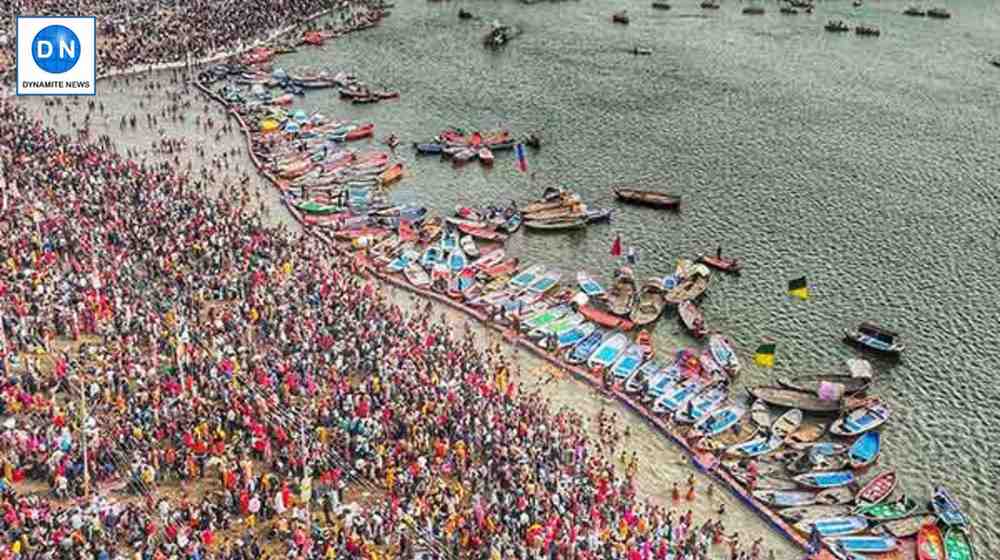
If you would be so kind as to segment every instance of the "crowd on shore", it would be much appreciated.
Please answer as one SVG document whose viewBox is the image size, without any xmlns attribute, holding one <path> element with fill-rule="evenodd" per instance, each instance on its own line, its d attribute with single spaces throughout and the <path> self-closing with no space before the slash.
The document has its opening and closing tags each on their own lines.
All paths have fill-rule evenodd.
<svg viewBox="0 0 1000 560">
<path fill-rule="evenodd" d="M 650 503 L 634 493 L 635 461 L 623 473 L 583 429 L 584 419 L 569 409 L 554 410 L 540 394 L 521 392 L 516 374 L 500 347 L 484 348 L 434 317 L 429 305 L 408 311 L 386 298 L 376 281 L 351 271 L 354 261 L 300 232 L 263 224 L 255 193 L 244 188 L 210 197 L 207 178 L 185 178 L 172 163 L 138 164 L 96 146 L 56 134 L 8 103 L 0 107 L 0 165 L 6 170 L 0 214 L 0 336 L 4 370 L 0 388 L 1 442 L 0 558 L 196 558 L 409 558 L 419 549 L 444 558 L 761 558 L 760 546 L 727 534 L 720 521 L 695 522 L 681 499 L 670 507 Z M 376 498 L 348 509 L 345 494 L 363 489 Z M 18 492 L 28 484 L 45 486 L 44 495 Z"/>
<path fill-rule="evenodd" d="M 0 42 L 0 79 L 13 67 L 15 59 L 15 15 L 70 15 L 95 16 L 97 20 L 97 62 L 99 75 L 135 67 L 196 60 L 220 53 L 236 50 L 240 46 L 267 39 L 277 30 L 305 23 L 313 15 L 330 10 L 333 15 L 325 25 L 333 30 L 339 25 L 354 28 L 376 23 L 385 13 L 381 0 L 177 0 L 152 4 L 138 0 L 99 0 L 86 2 L 85 13 L 79 13 L 81 5 L 75 0 L 13 0 L 13 9 L 0 14 L 0 35 L 6 38 Z"/>
</svg>

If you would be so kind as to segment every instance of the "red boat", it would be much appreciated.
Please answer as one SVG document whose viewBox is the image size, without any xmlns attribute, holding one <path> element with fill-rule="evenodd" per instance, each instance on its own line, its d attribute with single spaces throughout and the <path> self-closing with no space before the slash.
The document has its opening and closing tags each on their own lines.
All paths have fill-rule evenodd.
<svg viewBox="0 0 1000 560">
<path fill-rule="evenodd" d="M 381 228 L 362 227 L 358 228 L 345 230 L 341 230 L 334 232 L 334 237 L 343 240 L 351 240 L 363 237 L 369 237 L 377 239 L 380 239 L 389 233 L 388 230 Z"/>
<path fill-rule="evenodd" d="M 579 312 L 587 319 L 604 327 L 626 331 L 633 329 L 635 325 L 632 321 L 618 316 L 606 311 L 588 305 L 584 305 L 579 307 Z"/>
<path fill-rule="evenodd" d="M 735 259 L 731 259 L 723 257 L 707 256 L 704 255 L 698 258 L 698 262 L 702 263 L 710 267 L 724 272 L 737 273 L 742 269 L 742 263 Z"/>
<path fill-rule="evenodd" d="M 652 358 L 655 353 L 655 349 L 652 343 L 652 339 L 650 333 L 644 329 L 639 332 L 636 338 L 636 343 L 642 348 L 644 355 L 647 360 Z"/>
<path fill-rule="evenodd" d="M 458 224 L 458 229 L 462 232 L 477 238 L 492 241 L 496 241 L 501 242 L 506 240 L 507 236 L 492 229 L 474 226 L 467 224 Z"/>
<path fill-rule="evenodd" d="M 505 260 L 493 265 L 482 268 L 480 272 L 487 277 L 491 279 L 505 274 L 509 274 L 517 270 L 519 262 L 519 258 L 509 258 Z"/>
<path fill-rule="evenodd" d="M 879 503 L 889 496 L 895 490 L 897 483 L 897 477 L 894 470 L 889 470 L 878 475 L 864 486 L 857 494 L 855 500 L 859 506 Z"/>
<path fill-rule="evenodd" d="M 919 560 L 944 560 L 946 556 L 946 551 L 940 529 L 932 522 L 921 528 L 916 537 L 916 545 L 917 555 Z"/>
<path fill-rule="evenodd" d="M 373 136 L 374 132 L 374 124 L 368 123 L 346 133 L 345 138 L 346 141 L 351 141 Z"/>
</svg>

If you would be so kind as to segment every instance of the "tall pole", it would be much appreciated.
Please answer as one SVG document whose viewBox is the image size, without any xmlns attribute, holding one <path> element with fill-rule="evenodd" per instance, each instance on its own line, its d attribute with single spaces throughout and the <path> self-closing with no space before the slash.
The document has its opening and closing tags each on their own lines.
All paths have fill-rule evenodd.
<svg viewBox="0 0 1000 560">
<path fill-rule="evenodd" d="M 80 411 L 81 417 L 81 433 L 84 469 L 84 497 L 89 499 L 90 489 L 89 460 L 88 456 L 87 433 L 86 421 L 87 417 L 86 398 L 85 383 L 81 383 Z"/>
</svg>

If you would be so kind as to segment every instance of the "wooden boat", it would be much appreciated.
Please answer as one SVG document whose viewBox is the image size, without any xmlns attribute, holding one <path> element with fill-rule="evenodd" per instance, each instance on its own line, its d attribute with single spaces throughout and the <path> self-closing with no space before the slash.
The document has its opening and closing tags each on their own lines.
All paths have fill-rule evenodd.
<svg viewBox="0 0 1000 560">
<path fill-rule="evenodd" d="M 813 521 L 815 520 L 839 517 L 850 515 L 852 507 L 844 505 L 814 505 L 810 506 L 797 507 L 779 510 L 777 514 L 787 521 L 794 523 Z"/>
<path fill-rule="evenodd" d="M 384 187 L 400 180 L 403 176 L 403 170 L 404 168 L 402 163 L 397 163 L 380 174 L 378 178 L 380 184 Z"/>
<path fill-rule="evenodd" d="M 636 337 L 636 344 L 642 348 L 644 357 L 647 359 L 651 359 L 655 353 L 655 348 L 652 342 L 652 338 L 648 330 L 641 330 Z"/>
<path fill-rule="evenodd" d="M 880 524 L 878 528 L 898 538 L 904 538 L 911 537 L 918 534 L 921 528 L 929 523 L 934 524 L 936 519 L 931 515 L 915 515 L 899 519 L 886 521 Z"/>
<path fill-rule="evenodd" d="M 855 501 L 859 508 L 880 503 L 893 493 L 897 485 L 897 476 L 894 470 L 888 470 L 877 475 L 868 482 L 860 489 L 855 497 Z"/>
<path fill-rule="evenodd" d="M 468 262 L 467 258 L 460 248 L 456 248 L 447 256 L 447 264 L 450 270 L 456 273 L 461 271 L 467 266 Z"/>
<path fill-rule="evenodd" d="M 573 219 L 586 218 L 586 210 L 584 205 L 580 203 L 576 203 L 567 206 L 563 206 L 536 212 L 526 213 L 522 216 L 526 221 L 541 222 L 564 219 L 568 220 Z"/>
<path fill-rule="evenodd" d="M 830 428 L 831 433 L 842 436 L 849 436 L 858 435 L 876 428 L 882 425 L 890 418 L 891 410 L 886 403 L 874 398 L 866 405 L 853 410 L 833 423 Z"/>
<path fill-rule="evenodd" d="M 793 408 L 787 411 L 774 421 L 770 428 L 772 435 L 783 439 L 787 438 L 790 434 L 797 430 L 801 424 L 803 419 L 803 414 L 801 410 Z"/>
<path fill-rule="evenodd" d="M 862 553 L 871 553 L 890 552 L 899 548 L 899 541 L 893 537 L 889 536 L 845 536 L 841 537 L 831 537 L 824 540 L 832 546 L 838 546 L 847 552 Z"/>
<path fill-rule="evenodd" d="M 755 399 L 751 406 L 751 419 L 754 424 L 761 428 L 765 428 L 769 429 L 774 420 L 771 415 L 767 403 L 760 399 Z"/>
<path fill-rule="evenodd" d="M 832 413 L 840 411 L 842 407 L 841 402 L 823 400 L 811 394 L 779 387 L 759 386 L 753 386 L 746 389 L 751 396 L 762 400 L 770 405 L 789 408 L 798 408 L 805 412 L 822 413 Z"/>
<path fill-rule="evenodd" d="M 896 341 L 898 334 L 875 324 L 870 322 L 861 323 L 855 330 L 845 330 L 845 340 L 866 349 L 893 356 L 897 356 L 905 349 L 905 345 Z"/>
<path fill-rule="evenodd" d="M 605 368 L 613 364 L 629 344 L 628 338 L 624 334 L 617 332 L 604 339 L 587 361 L 588 367 L 595 369 Z"/>
<path fill-rule="evenodd" d="M 664 298 L 668 304 L 678 304 L 683 301 L 688 301 L 697 299 L 706 291 L 709 283 L 709 276 L 698 274 L 684 280 L 666 292 Z"/>
<path fill-rule="evenodd" d="M 418 288 L 425 288 L 429 286 L 431 282 L 431 279 L 425 270 L 415 262 L 410 262 L 404 270 L 404 274 L 409 282 L 414 286 Z"/>
<path fill-rule="evenodd" d="M 660 0 L 652 2 L 652 8 L 656 9 L 665 10 L 669 10 L 672 6 L 667 2 Z"/>
<path fill-rule="evenodd" d="M 565 360 L 571 364 L 580 364 L 586 361 L 601 344 L 604 338 L 608 336 L 608 331 L 601 328 L 596 328 L 593 332 L 575 345 Z"/>
<path fill-rule="evenodd" d="M 530 204 L 521 209 L 521 213 L 524 218 L 529 219 L 530 215 L 549 210 L 566 206 L 570 206 L 581 202 L 579 195 L 572 193 L 562 192 L 556 195 L 554 199 L 545 199 Z"/>
<path fill-rule="evenodd" d="M 649 325 L 657 320 L 663 312 L 666 305 L 658 286 L 648 283 L 639 290 L 638 297 L 635 304 L 630 313 L 630 318 L 636 325 L 641 326 Z"/>
<path fill-rule="evenodd" d="M 623 380 L 626 379 L 635 373 L 643 363 L 645 358 L 643 348 L 637 344 L 631 344 L 618 358 L 610 368 L 615 379 Z"/>
<path fill-rule="evenodd" d="M 776 507 L 801 507 L 808 506 L 816 502 L 816 494 L 812 492 L 791 490 L 787 491 L 783 490 L 758 490 L 753 492 L 753 496 L 758 500 L 768 505 Z"/>
<path fill-rule="evenodd" d="M 577 282 L 581 291 L 589 297 L 602 297 L 606 294 L 604 288 L 585 272 L 581 271 L 577 273 Z"/>
<path fill-rule="evenodd" d="M 817 503 L 831 505 L 844 505 L 852 503 L 855 499 L 855 495 L 851 487 L 844 486 L 842 487 L 829 488 L 818 493 L 817 496 Z"/>
<path fill-rule="evenodd" d="M 968 535 L 965 531 L 957 527 L 951 527 L 946 532 L 944 538 L 944 546 L 948 560 L 975 560 L 974 550 Z"/>
<path fill-rule="evenodd" d="M 529 337 L 535 339 L 543 339 L 542 343 L 547 339 L 553 336 L 557 339 L 562 334 L 573 329 L 584 321 L 583 317 L 578 313 L 568 313 L 560 319 L 541 328 L 529 333 Z"/>
<path fill-rule="evenodd" d="M 914 514 L 919 506 L 914 500 L 906 496 L 902 496 L 898 500 L 891 502 L 883 502 L 876 504 L 860 507 L 855 510 L 857 514 L 874 521 L 887 521 L 905 518 Z"/>
<path fill-rule="evenodd" d="M 858 378 L 847 375 L 835 374 L 818 374 L 793 378 L 783 377 L 778 379 L 778 384 L 786 388 L 798 391 L 813 393 L 818 393 L 819 389 L 821 383 L 834 383 L 842 385 L 844 394 L 857 394 L 866 391 L 870 385 L 871 379 Z"/>
<path fill-rule="evenodd" d="M 801 474 L 792 479 L 804 486 L 817 489 L 822 489 L 847 486 L 853 483 L 855 479 L 853 471 L 834 471 L 832 472 L 816 472 Z"/>
<path fill-rule="evenodd" d="M 940 530 L 935 523 L 932 521 L 922 526 L 917 533 L 916 544 L 917 560 L 945 560 L 948 558 L 946 549 L 944 543 L 944 539 Z"/>
<path fill-rule="evenodd" d="M 585 215 L 588 224 L 608 222 L 611 220 L 612 212 L 610 209 L 587 209 Z"/>
<path fill-rule="evenodd" d="M 743 406 L 737 405 L 730 405 L 716 410 L 698 422 L 695 427 L 707 437 L 712 437 L 725 431 L 731 428 L 739 422 L 745 414 L 746 410 Z"/>
<path fill-rule="evenodd" d="M 939 19 L 949 19 L 951 16 L 950 12 L 946 8 L 940 7 L 935 7 L 927 10 L 927 17 Z"/>
<path fill-rule="evenodd" d="M 872 431 L 864 434 L 857 438 L 850 448 L 848 455 L 850 462 L 852 468 L 859 469 L 870 465 L 875 462 L 879 455 L 881 450 L 881 439 L 880 432 Z"/>
<path fill-rule="evenodd" d="M 795 524 L 793 528 L 806 535 L 810 535 L 814 530 L 824 537 L 851 535 L 862 532 L 868 528 L 868 522 L 865 518 L 857 516 L 842 516 L 840 517 L 835 517 L 801 521 Z"/>
<path fill-rule="evenodd" d="M 733 273 L 739 273 L 742 269 L 742 264 L 736 259 L 732 259 L 707 255 L 698 256 L 697 262 L 702 263 L 710 267 L 724 272 Z"/>
<path fill-rule="evenodd" d="M 590 305 L 581 305 L 579 310 L 587 319 L 607 328 L 629 331 L 635 327 L 634 323 L 628 319 L 620 317 Z"/>
<path fill-rule="evenodd" d="M 502 242 L 507 239 L 507 235 L 496 231 L 494 228 L 490 227 L 476 226 L 468 224 L 458 224 L 457 226 L 459 231 L 478 239 L 497 242 Z"/>
<path fill-rule="evenodd" d="M 632 274 L 628 272 L 619 271 L 612 285 L 606 295 L 608 308 L 612 313 L 624 317 L 628 317 L 634 305 L 636 293 L 636 285 Z"/>
<path fill-rule="evenodd" d="M 444 146 L 440 144 L 434 143 L 414 143 L 414 147 L 418 154 L 441 154 L 443 150 Z"/>
<path fill-rule="evenodd" d="M 968 524 L 968 519 L 960 509 L 957 503 L 946 489 L 938 487 L 935 491 L 931 501 L 931 505 L 939 520 L 945 525 L 951 527 L 966 527 Z"/>
<path fill-rule="evenodd" d="M 630 377 L 626 381 L 623 388 L 627 394 L 634 394 L 642 392 L 654 378 L 658 378 L 662 373 L 663 369 L 662 365 L 649 359 Z"/>
<path fill-rule="evenodd" d="M 534 230 L 543 231 L 565 231 L 579 229 L 586 227 L 588 219 L 584 218 L 577 218 L 557 219 L 546 221 L 534 221 L 526 218 L 523 222 L 524 227 Z"/>
<path fill-rule="evenodd" d="M 500 229 L 508 234 L 515 233 L 521 226 L 524 220 L 519 212 L 513 212 L 499 228 Z"/>
<path fill-rule="evenodd" d="M 327 215 L 345 211 L 343 207 L 338 205 L 321 204 L 311 200 L 304 201 L 296 201 L 291 204 L 300 211 L 306 214 L 321 215 Z"/>
<path fill-rule="evenodd" d="M 617 199 L 623 202 L 633 204 L 648 206 L 656 208 L 673 210 L 679 208 L 681 201 L 681 197 L 677 195 L 666 194 L 653 191 L 627 188 L 616 188 L 613 191 Z"/>
<path fill-rule="evenodd" d="M 682 324 L 691 335 L 696 338 L 701 338 L 706 334 L 706 330 L 704 320 L 704 316 L 700 310 L 696 305 L 688 301 L 685 301 L 678 304 L 678 315 Z"/>
<path fill-rule="evenodd" d="M 909 16 L 923 17 L 927 15 L 927 11 L 922 8 L 917 6 L 910 6 L 903 10 L 903 14 Z"/>
</svg>

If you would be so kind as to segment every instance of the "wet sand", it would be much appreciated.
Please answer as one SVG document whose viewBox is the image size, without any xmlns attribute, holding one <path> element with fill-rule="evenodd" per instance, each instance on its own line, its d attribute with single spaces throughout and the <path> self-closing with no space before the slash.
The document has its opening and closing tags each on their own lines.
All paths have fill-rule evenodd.
<svg viewBox="0 0 1000 560">
<path fill-rule="evenodd" d="M 708 488 L 713 482 L 693 467 L 685 455 L 663 435 L 615 399 L 603 395 L 565 372 L 552 376 L 553 366 L 504 342 L 499 334 L 454 309 L 435 303 L 436 314 L 444 313 L 458 329 L 473 328 L 482 342 L 500 342 L 518 366 L 524 392 L 539 391 L 551 400 L 554 408 L 567 406 L 587 417 L 587 431 L 597 439 L 597 419 L 601 408 L 620 419 L 616 430 L 620 435 L 627 426 L 631 434 L 614 449 L 615 461 L 623 471 L 626 466 L 618 460 L 623 449 L 630 458 L 634 451 L 638 459 L 637 490 L 680 515 L 691 509 L 697 524 L 719 517 L 717 511 L 722 504 L 726 512 L 722 519 L 728 536 L 737 531 L 742 546 L 746 548 L 757 538 L 763 538 L 764 559 L 770 549 L 778 559 L 799 558 L 803 553 L 723 488 L 716 485 L 710 498 Z M 225 119 L 217 106 L 191 86 L 181 102 L 191 102 L 183 122 L 160 117 L 160 111 L 172 103 L 170 96 L 179 86 L 170 84 L 173 73 L 168 72 L 102 81 L 97 85 L 100 93 L 95 100 L 105 104 L 105 114 L 92 116 L 90 138 L 95 139 L 107 133 L 119 152 L 138 152 L 137 160 L 151 162 L 179 159 L 183 170 L 191 162 L 191 173 L 196 177 L 203 169 L 230 184 L 215 191 L 239 190 L 238 182 L 247 175 L 251 192 L 259 193 L 269 211 L 270 223 L 300 227 L 282 206 L 277 190 L 255 172 L 248 156 L 245 138 L 234 123 L 231 133 L 216 135 Z M 61 106 L 45 107 L 39 98 L 20 98 L 16 100 L 61 132 L 72 134 L 87 111 L 86 101 L 67 98 Z M 163 137 L 186 140 L 186 147 L 175 153 L 153 151 L 150 144 L 161 137 L 161 128 Z M 386 286 L 393 299 L 409 308 L 425 300 L 402 290 Z M 138 127 L 121 130 L 119 124 L 121 116 L 136 115 Z M 696 497 L 694 501 L 685 500 L 688 478 L 693 475 L 696 482 Z M 211 129 L 195 125 L 195 115 L 214 118 L 216 125 Z M 712 549 L 711 558 L 729 559 L 729 547 L 720 545 Z M 671 491 L 674 481 L 680 486 L 682 498 L 678 503 L 672 500 Z M 151 128 L 146 125 L 146 112 L 157 113 L 158 124 Z M 231 153 L 227 159 L 228 168 L 213 166 L 213 159 Z M 163 84 L 163 89 L 147 90 L 142 88 L 151 83 Z M 309 111 L 308 97 L 296 104 Z M 204 149 L 204 158 L 196 152 L 196 148 Z"/>
</svg>

